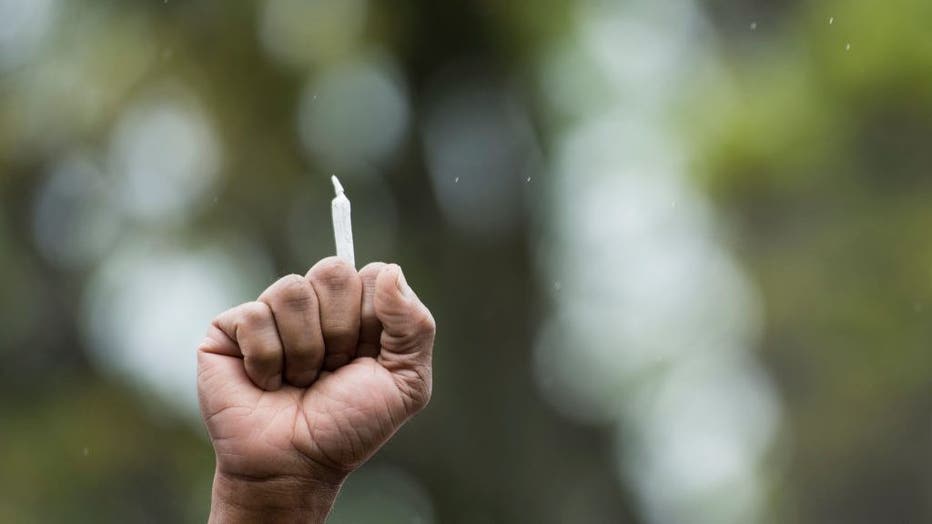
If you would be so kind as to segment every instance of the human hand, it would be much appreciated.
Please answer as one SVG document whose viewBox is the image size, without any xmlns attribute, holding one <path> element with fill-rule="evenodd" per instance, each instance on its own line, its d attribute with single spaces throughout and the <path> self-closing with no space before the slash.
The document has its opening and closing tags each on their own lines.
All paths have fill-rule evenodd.
<svg viewBox="0 0 932 524">
<path fill-rule="evenodd" d="M 273 284 L 254 302 L 245 303 L 216 317 L 198 351 L 198 391 L 201 409 L 217 457 L 210 522 L 323 522 L 345 477 L 375 453 L 405 421 L 425 406 L 431 396 L 431 358 L 435 329 L 434 317 L 405 282 L 400 266 L 373 262 L 358 272 L 335 256 L 319 261 L 305 277 L 290 275 Z"/>
</svg>

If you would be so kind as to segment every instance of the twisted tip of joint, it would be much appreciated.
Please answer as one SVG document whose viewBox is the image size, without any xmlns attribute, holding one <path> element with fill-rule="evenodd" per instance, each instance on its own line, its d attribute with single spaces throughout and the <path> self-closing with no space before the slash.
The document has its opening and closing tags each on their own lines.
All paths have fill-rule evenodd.
<svg viewBox="0 0 932 524">
<path fill-rule="evenodd" d="M 335 175 L 331 175 L 331 180 L 333 184 L 336 196 L 344 193 L 344 189 L 343 187 Z"/>
</svg>

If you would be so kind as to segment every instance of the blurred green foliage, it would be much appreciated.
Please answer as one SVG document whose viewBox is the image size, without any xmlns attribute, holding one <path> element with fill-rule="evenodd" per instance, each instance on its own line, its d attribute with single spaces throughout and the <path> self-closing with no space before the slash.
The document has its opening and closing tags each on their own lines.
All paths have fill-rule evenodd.
<svg viewBox="0 0 932 524">
<path fill-rule="evenodd" d="M 708 187 L 733 226 L 733 240 L 761 288 L 768 317 L 763 352 L 786 401 L 788 474 L 775 494 L 774 508 L 785 522 L 917 522 L 932 519 L 932 453 L 932 365 L 929 309 L 932 290 L 931 148 L 932 120 L 932 36 L 927 27 L 932 5 L 923 1 L 898 0 L 891 2 L 822 2 L 800 5 L 762 46 L 745 34 L 741 44 L 754 48 L 729 60 L 733 81 L 703 114 L 706 124 L 700 132 L 700 166 Z"/>
</svg>

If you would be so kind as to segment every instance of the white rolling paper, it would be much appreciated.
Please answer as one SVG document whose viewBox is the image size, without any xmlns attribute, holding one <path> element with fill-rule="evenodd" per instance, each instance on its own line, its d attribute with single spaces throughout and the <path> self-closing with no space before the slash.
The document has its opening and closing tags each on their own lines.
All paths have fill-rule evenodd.
<svg viewBox="0 0 932 524">
<path fill-rule="evenodd" d="M 344 193 L 344 189 L 335 175 L 331 177 L 334 188 L 336 197 L 332 200 L 332 218 L 337 256 L 346 261 L 355 269 L 355 264 L 353 240 L 351 220 L 351 207 L 350 202 Z"/>
</svg>

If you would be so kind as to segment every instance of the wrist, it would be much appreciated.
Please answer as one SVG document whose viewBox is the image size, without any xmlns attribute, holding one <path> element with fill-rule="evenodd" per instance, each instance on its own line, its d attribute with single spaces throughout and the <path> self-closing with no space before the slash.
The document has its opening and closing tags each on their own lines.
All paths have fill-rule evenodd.
<svg viewBox="0 0 932 524">
<path fill-rule="evenodd" d="M 323 523 L 330 511 L 342 484 L 342 480 L 325 482 L 291 477 L 281 477 L 266 479 L 257 479 L 227 475 L 218 471 L 215 474 L 212 492 L 210 523 L 268 522 L 273 523 Z"/>
</svg>

